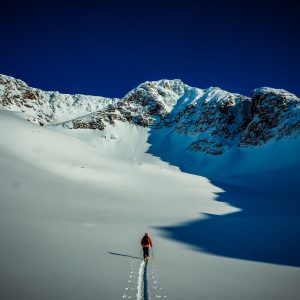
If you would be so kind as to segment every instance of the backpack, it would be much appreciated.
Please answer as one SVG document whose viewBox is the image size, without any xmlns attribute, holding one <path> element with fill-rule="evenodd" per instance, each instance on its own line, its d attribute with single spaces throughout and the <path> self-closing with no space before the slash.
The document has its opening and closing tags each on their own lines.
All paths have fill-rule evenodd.
<svg viewBox="0 0 300 300">
<path fill-rule="evenodd" d="M 144 245 L 148 245 L 149 243 L 149 237 L 145 236 L 142 238 L 141 244 Z"/>
</svg>

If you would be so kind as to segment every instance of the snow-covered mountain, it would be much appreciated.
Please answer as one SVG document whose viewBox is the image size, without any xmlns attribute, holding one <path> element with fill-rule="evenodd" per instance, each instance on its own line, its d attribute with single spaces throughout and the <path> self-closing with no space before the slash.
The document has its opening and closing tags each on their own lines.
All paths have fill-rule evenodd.
<svg viewBox="0 0 300 300">
<path fill-rule="evenodd" d="M 116 103 L 119 99 L 111 99 L 103 97 L 82 95 L 78 94 L 75 95 L 63 94 L 56 92 L 43 91 L 39 89 L 30 87 L 24 82 L 9 76 L 4 75 L 0 75 L 0 107 L 13 111 L 18 111 L 23 112 L 28 121 L 38 124 L 42 126 L 54 122 L 61 122 L 97 111 L 112 103 Z"/>
<path fill-rule="evenodd" d="M 170 134 L 175 134 L 186 137 L 188 141 L 183 150 L 189 152 L 200 152 L 212 155 L 221 155 L 233 147 L 251 147 L 260 146 L 272 140 L 278 140 L 299 135 L 300 131 L 300 99 L 294 95 L 284 90 L 264 87 L 255 89 L 250 97 L 228 92 L 216 87 L 202 89 L 188 86 L 180 80 L 170 80 L 148 81 L 139 85 L 121 99 L 114 99 L 92 96 L 61 94 L 57 92 L 45 92 L 39 89 L 30 87 L 22 81 L 0 74 L 0 104 L 4 109 L 22 111 L 29 121 L 41 125 L 56 125 L 71 129 L 83 128 L 103 130 L 109 125 L 115 126 L 117 121 L 144 127 L 149 127 L 153 130 L 168 129 Z"/>
<path fill-rule="evenodd" d="M 196 299 L 225 300 L 282 299 L 295 300 L 299 298 L 300 258 L 300 211 L 299 172 L 300 168 L 299 99 L 286 91 L 267 88 L 256 89 L 250 97 L 227 92 L 215 87 L 204 89 L 191 87 L 178 80 L 164 80 L 143 83 L 120 99 L 46 92 L 29 87 L 24 82 L 0 74 L 0 229 L 1 299 L 61 300 L 98 299 Z M 140 260 L 140 239 L 145 232 L 150 233 L 155 247 L 148 265 Z"/>
</svg>

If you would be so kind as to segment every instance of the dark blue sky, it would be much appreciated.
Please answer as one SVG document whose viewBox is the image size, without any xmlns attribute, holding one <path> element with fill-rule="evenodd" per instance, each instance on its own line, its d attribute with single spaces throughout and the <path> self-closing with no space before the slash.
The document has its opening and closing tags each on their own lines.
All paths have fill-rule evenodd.
<svg viewBox="0 0 300 300">
<path fill-rule="evenodd" d="M 140 83 L 147 80 L 170 79 L 179 78 L 189 85 L 200 87 L 219 86 L 224 89 L 248 95 L 255 87 L 268 86 L 286 89 L 300 96 L 300 33 L 299 6 L 296 1 L 282 1 L 281 3 L 268 1 L 214 1 L 209 2 L 184 0 L 179 2 L 173 1 L 62 1 L 61 3 L 52 1 L 47 4 L 43 1 L 25 1 L 18 5 L 14 2 L 1 5 L 0 73 L 20 78 L 32 86 L 47 90 L 56 90 L 67 93 L 78 93 L 116 97 L 120 97 Z"/>
</svg>

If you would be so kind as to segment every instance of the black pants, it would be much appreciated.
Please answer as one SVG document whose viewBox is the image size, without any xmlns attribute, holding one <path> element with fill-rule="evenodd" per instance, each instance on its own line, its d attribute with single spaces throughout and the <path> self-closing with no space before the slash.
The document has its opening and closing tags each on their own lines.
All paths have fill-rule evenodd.
<svg viewBox="0 0 300 300">
<path fill-rule="evenodd" d="M 144 258 L 149 257 L 149 247 L 143 247 L 143 256 Z"/>
</svg>

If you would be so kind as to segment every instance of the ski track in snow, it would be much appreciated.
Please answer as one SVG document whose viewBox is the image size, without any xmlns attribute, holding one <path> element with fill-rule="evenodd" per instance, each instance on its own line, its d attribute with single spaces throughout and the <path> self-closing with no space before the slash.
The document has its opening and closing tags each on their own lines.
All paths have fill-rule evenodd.
<svg viewBox="0 0 300 300">
<path fill-rule="evenodd" d="M 144 261 L 140 262 L 139 260 L 132 260 L 131 262 L 130 273 L 128 281 L 128 285 L 125 289 L 125 291 L 122 296 L 122 299 L 150 300 L 153 299 L 166 299 L 167 297 L 166 295 L 162 295 L 161 292 L 162 289 L 159 283 L 157 273 L 158 273 L 156 265 L 151 263 L 145 263 Z M 149 265 L 152 265 L 152 269 L 150 279 L 148 277 L 148 271 Z"/>
<path fill-rule="evenodd" d="M 143 276 L 145 276 L 144 267 L 145 269 L 145 263 L 143 260 L 140 265 L 138 276 L 137 289 L 137 300 L 142 300 L 143 291 L 142 287 L 143 281 Z M 147 281 L 147 278 L 146 279 Z"/>
</svg>

